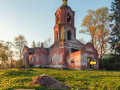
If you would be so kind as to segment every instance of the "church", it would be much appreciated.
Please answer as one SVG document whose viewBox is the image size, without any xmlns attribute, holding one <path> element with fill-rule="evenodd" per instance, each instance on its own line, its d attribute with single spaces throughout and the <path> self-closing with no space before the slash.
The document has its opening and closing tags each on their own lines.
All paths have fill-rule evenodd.
<svg viewBox="0 0 120 90">
<path fill-rule="evenodd" d="M 67 0 L 63 0 L 63 4 L 57 10 L 55 14 L 55 18 L 54 35 L 54 44 L 49 48 L 44 48 L 44 44 L 42 43 L 41 42 L 41 47 L 31 48 L 25 46 L 23 50 L 23 65 L 26 67 L 30 67 L 30 65 L 33 65 L 35 67 L 45 67 L 62 68 L 75 69 L 79 70 L 86 69 L 97 69 L 99 68 L 98 53 L 93 44 L 89 42 L 85 44 L 81 43 L 80 41 L 76 39 L 76 28 L 74 27 L 74 23 L 75 13 L 67 4 Z M 95 65 L 91 65 L 90 62 L 93 61 L 97 63 Z"/>
</svg>

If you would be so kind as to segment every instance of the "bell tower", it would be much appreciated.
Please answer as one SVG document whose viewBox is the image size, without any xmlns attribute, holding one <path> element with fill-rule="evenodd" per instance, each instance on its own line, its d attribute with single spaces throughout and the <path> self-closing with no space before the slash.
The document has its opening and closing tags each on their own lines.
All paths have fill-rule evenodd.
<svg viewBox="0 0 120 90">
<path fill-rule="evenodd" d="M 58 8 L 55 14 L 55 20 L 54 35 L 54 42 L 62 41 L 66 42 L 64 41 L 70 41 L 71 40 L 72 41 L 76 39 L 76 30 L 74 26 L 74 20 L 75 12 L 73 11 L 72 10 L 68 5 L 67 2 L 68 4 L 68 0 L 62 0 L 63 2 L 63 3 L 60 8 Z"/>
</svg>

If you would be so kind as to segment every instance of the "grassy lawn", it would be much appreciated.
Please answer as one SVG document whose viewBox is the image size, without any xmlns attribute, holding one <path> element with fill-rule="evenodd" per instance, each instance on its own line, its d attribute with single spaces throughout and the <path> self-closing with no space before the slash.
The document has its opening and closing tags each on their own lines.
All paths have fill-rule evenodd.
<svg viewBox="0 0 120 90">
<path fill-rule="evenodd" d="M 37 76 L 43 74 L 45 74 L 53 77 L 60 81 L 61 83 L 69 85 L 72 89 L 73 90 L 77 89 L 78 90 L 120 90 L 120 72 L 114 71 L 86 71 L 70 70 L 52 69 L 53 68 L 39 69 L 35 68 L 30 71 L 23 70 L 19 71 L 18 69 L 12 69 L 0 70 L 0 90 L 13 90 L 15 88 L 24 88 L 31 89 L 33 88 L 37 90 L 58 90 L 56 89 L 52 89 L 48 87 L 42 87 L 38 85 L 30 86 L 29 85 L 29 84 L 32 80 L 33 79 Z"/>
</svg>

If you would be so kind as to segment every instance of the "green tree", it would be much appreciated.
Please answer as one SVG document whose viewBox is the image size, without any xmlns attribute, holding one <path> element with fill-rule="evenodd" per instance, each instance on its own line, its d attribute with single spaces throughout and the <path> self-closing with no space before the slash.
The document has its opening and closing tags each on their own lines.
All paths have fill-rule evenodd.
<svg viewBox="0 0 120 90">
<path fill-rule="evenodd" d="M 3 64 L 5 69 L 5 64 L 8 60 L 8 57 L 6 53 L 4 52 L 3 52 L 0 57 L 0 60 Z"/>
<path fill-rule="evenodd" d="M 80 30 L 79 33 L 83 33 L 91 36 L 91 42 L 93 43 L 99 54 L 100 55 L 99 58 L 102 58 L 105 53 L 107 52 L 108 48 L 109 32 L 109 11 L 107 7 L 103 7 L 101 8 L 100 8 L 94 11 L 95 10 L 88 10 L 88 13 L 83 20 L 82 23 L 83 30 Z"/>
<path fill-rule="evenodd" d="M 8 60 L 8 58 L 12 57 L 10 56 L 11 48 L 10 50 L 12 43 L 11 42 L 7 42 L 0 40 L 0 60 L 2 64 L 4 67 L 4 69 L 6 64 Z"/>
<path fill-rule="evenodd" d="M 19 62 L 20 65 L 19 66 L 21 67 L 21 61 L 23 57 L 22 53 L 24 46 L 28 45 L 27 44 L 27 39 L 26 41 L 25 36 L 21 35 L 18 35 L 18 36 L 14 38 L 14 46 L 18 51 L 20 63 Z"/>
<path fill-rule="evenodd" d="M 116 52 L 114 53 L 120 55 L 120 0 L 114 0 L 114 2 L 112 2 L 112 7 L 111 5 L 112 9 L 110 10 L 114 13 L 111 15 L 111 20 L 112 24 L 110 25 L 112 29 L 110 42 L 109 42 L 111 45 L 112 50 Z"/>
<path fill-rule="evenodd" d="M 34 40 L 33 41 L 31 47 L 34 48 L 36 47 L 36 44 Z"/>
</svg>

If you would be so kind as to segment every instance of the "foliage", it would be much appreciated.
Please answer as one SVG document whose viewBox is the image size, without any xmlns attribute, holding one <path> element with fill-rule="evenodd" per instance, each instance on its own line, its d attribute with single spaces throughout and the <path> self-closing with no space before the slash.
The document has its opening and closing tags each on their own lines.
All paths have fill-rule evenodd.
<svg viewBox="0 0 120 90">
<path fill-rule="evenodd" d="M 22 52 L 25 45 L 26 47 L 27 42 L 25 38 L 26 37 L 22 35 L 18 35 L 18 36 L 14 38 L 14 46 L 18 51 L 19 56 L 19 60 L 22 60 L 22 55 L 23 57 Z M 19 66 L 20 67 L 21 66 L 21 62 Z"/>
<path fill-rule="evenodd" d="M 12 57 L 12 52 L 11 48 L 12 44 L 11 42 L 7 42 L 0 40 L 0 54 L 1 68 L 5 67 L 3 68 L 7 67 L 8 62 Z"/>
<path fill-rule="evenodd" d="M 19 60 L 14 60 L 13 63 L 13 67 L 18 68 L 19 68 L 19 66 L 20 62 L 22 66 L 23 64 L 23 59 Z"/>
<path fill-rule="evenodd" d="M 95 10 L 88 10 L 88 13 L 83 20 L 82 23 L 83 30 L 80 30 L 79 33 L 83 33 L 91 36 L 91 41 L 94 45 L 98 52 L 100 56 L 101 59 L 105 53 L 106 53 L 108 48 L 109 32 L 109 14 L 108 9 L 107 7 L 103 7 L 101 8 L 100 8 L 94 11 Z"/>
<path fill-rule="evenodd" d="M 120 70 L 120 56 L 119 55 L 111 54 L 109 55 L 108 56 L 101 59 L 100 62 L 100 69 L 113 70 Z"/>
<path fill-rule="evenodd" d="M 2 59 L 0 59 L 3 64 L 4 62 L 4 66 L 5 68 L 5 64 L 8 60 L 8 56 L 3 52 L 0 57 Z"/>
<path fill-rule="evenodd" d="M 39 75 L 44 74 L 48 75 L 53 77 L 62 83 L 65 84 L 69 85 L 72 89 L 73 90 L 77 89 L 80 90 L 112 90 L 114 87 L 114 90 L 119 90 L 120 86 L 120 82 L 119 84 L 120 78 L 120 72 L 110 71 L 85 71 L 71 70 L 67 70 L 55 69 L 49 68 L 45 69 L 43 68 L 41 69 L 33 68 L 31 71 L 21 70 L 14 69 L 0 70 L 0 89 L 7 90 L 13 90 L 15 88 L 20 88 L 33 89 L 33 88 L 37 90 L 57 90 L 59 89 L 54 89 L 47 87 L 42 87 L 38 85 L 29 86 L 29 85 L 32 80 L 33 79 Z"/>
<path fill-rule="evenodd" d="M 115 52 L 115 54 L 119 54 L 120 56 L 120 0 L 114 0 L 114 2 L 112 2 L 112 7 L 111 5 L 112 9 L 110 10 L 114 13 L 111 15 L 111 19 L 112 25 L 111 26 L 112 30 L 111 35 L 111 39 L 109 43 L 111 44 L 112 51 L 113 49 Z M 114 23 L 114 24 L 113 25 L 113 23 Z"/>
<path fill-rule="evenodd" d="M 31 47 L 34 48 L 36 47 L 36 44 L 34 40 L 33 41 Z"/>
</svg>

